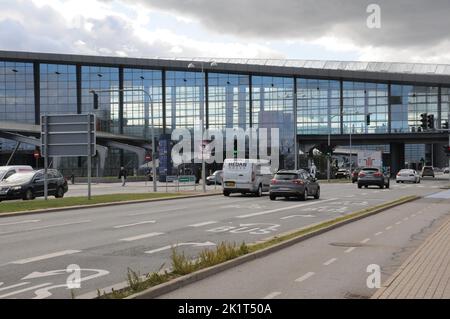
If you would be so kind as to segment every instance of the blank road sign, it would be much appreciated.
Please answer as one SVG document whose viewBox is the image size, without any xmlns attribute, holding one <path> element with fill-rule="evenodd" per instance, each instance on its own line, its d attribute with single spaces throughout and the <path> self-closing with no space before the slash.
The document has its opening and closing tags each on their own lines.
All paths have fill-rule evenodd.
<svg viewBox="0 0 450 319">
<path fill-rule="evenodd" d="M 95 155 L 96 151 L 95 114 L 70 114 L 68 115 L 44 115 L 41 119 L 41 148 L 43 156 L 47 155 L 50 157 L 73 157 Z M 90 145 L 90 153 L 88 145 Z"/>
</svg>

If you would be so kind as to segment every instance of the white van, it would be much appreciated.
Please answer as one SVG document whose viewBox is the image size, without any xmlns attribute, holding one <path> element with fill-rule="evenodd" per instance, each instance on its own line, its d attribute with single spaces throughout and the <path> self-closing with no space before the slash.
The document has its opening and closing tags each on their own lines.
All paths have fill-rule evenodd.
<svg viewBox="0 0 450 319">
<path fill-rule="evenodd" d="M 0 181 L 2 181 L 6 179 L 12 175 L 16 173 L 23 172 L 32 172 L 33 170 L 34 169 L 30 166 L 24 165 L 16 165 L 14 166 L 0 166 Z"/>
<path fill-rule="evenodd" d="M 270 162 L 266 160 L 238 159 L 225 159 L 223 167 L 223 192 L 224 196 L 228 196 L 232 193 L 242 193 L 240 194 L 252 193 L 259 197 L 265 192 L 269 191 L 271 180 L 273 176 L 271 169 Z"/>
</svg>

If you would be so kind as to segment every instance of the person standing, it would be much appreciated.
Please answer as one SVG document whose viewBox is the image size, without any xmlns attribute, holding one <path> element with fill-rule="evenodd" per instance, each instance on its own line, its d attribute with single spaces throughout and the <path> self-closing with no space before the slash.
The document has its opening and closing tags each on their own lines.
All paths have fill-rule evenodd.
<svg viewBox="0 0 450 319">
<path fill-rule="evenodd" d="M 122 186 L 125 186 L 127 177 L 127 172 L 123 166 L 120 169 L 118 178 L 121 179 L 122 183 Z"/>
<path fill-rule="evenodd" d="M 317 169 L 313 161 L 312 164 L 310 168 L 310 173 L 314 179 L 316 176 Z"/>
</svg>

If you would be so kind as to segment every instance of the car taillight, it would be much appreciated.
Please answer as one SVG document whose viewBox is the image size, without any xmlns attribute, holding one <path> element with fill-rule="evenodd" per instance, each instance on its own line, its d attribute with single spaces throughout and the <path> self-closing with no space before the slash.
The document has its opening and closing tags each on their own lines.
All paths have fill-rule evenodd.
<svg viewBox="0 0 450 319">
<path fill-rule="evenodd" d="M 299 185 L 303 185 L 305 183 L 301 180 L 293 180 L 292 182 L 295 184 Z"/>
<path fill-rule="evenodd" d="M 272 179 L 271 182 L 272 185 L 277 184 L 277 180 L 276 179 Z"/>
<path fill-rule="evenodd" d="M 378 172 L 373 175 L 376 177 L 381 177 L 382 175 L 382 174 Z"/>
</svg>

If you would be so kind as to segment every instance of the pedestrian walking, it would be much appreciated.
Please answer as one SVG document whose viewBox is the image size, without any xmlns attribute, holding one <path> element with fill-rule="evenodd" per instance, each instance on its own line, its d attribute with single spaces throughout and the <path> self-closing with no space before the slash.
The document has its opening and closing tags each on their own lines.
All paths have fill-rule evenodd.
<svg viewBox="0 0 450 319">
<path fill-rule="evenodd" d="M 127 173 L 127 172 L 123 166 L 120 169 L 118 178 L 121 179 L 122 183 L 122 186 L 125 186 L 126 185 Z"/>
<path fill-rule="evenodd" d="M 314 163 L 313 161 L 311 168 L 310 166 L 310 173 L 313 178 L 317 177 L 316 176 L 317 168 Z"/>
</svg>

